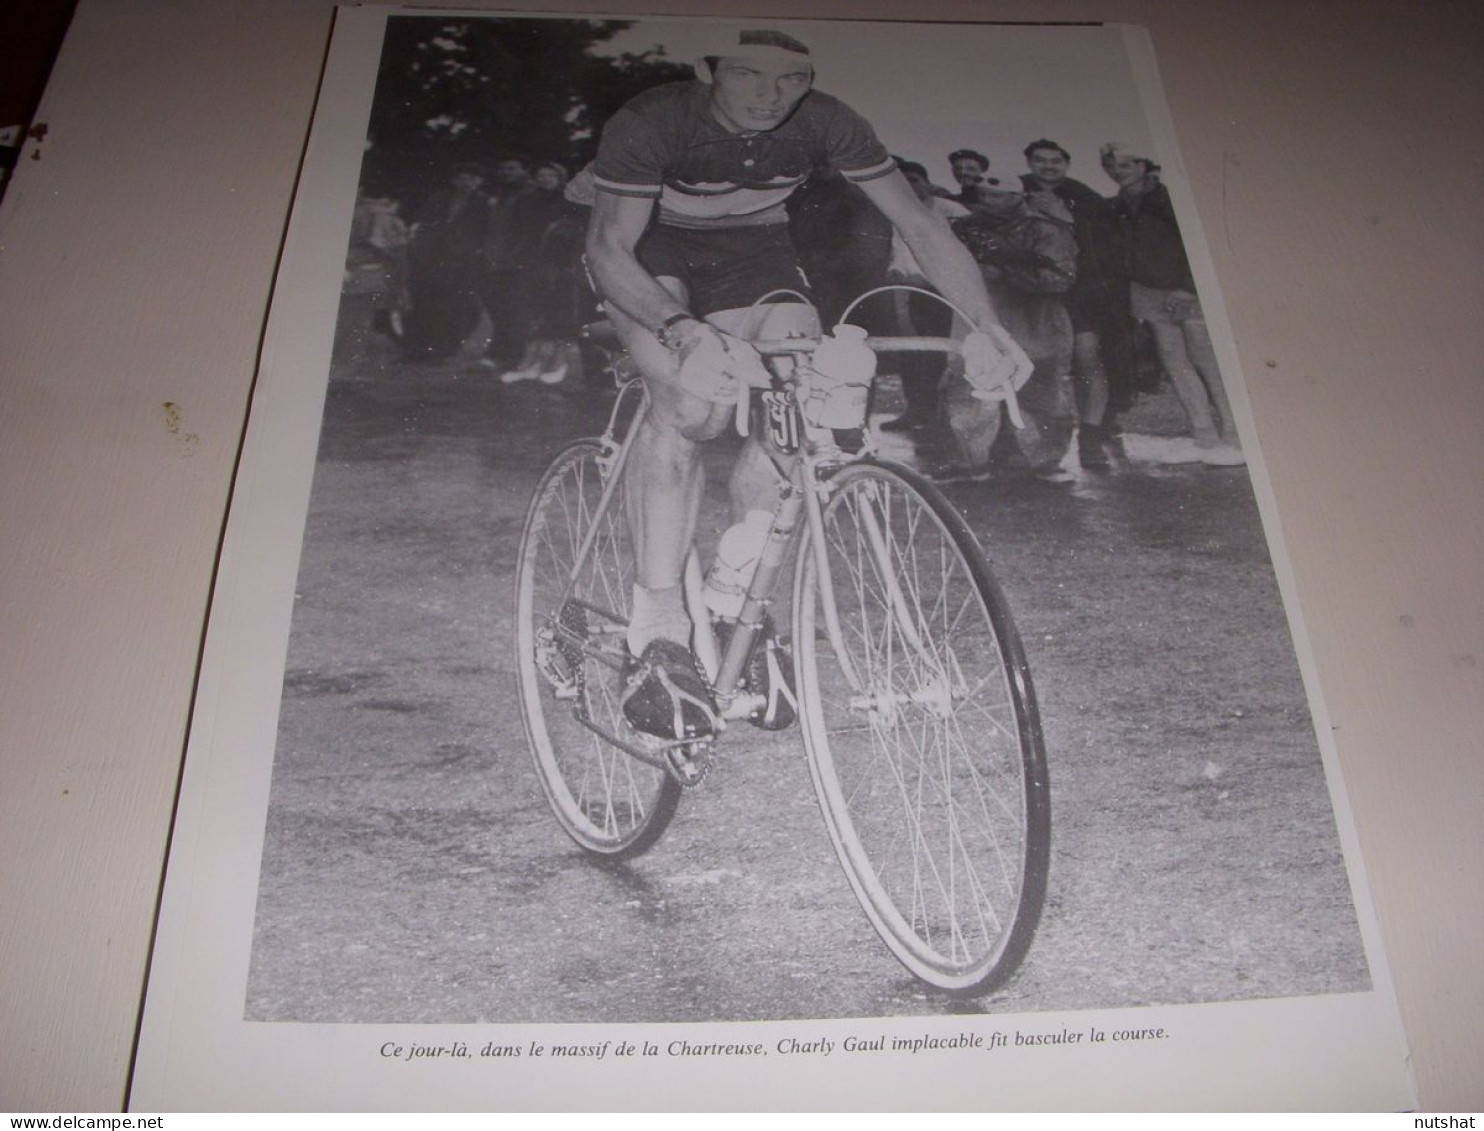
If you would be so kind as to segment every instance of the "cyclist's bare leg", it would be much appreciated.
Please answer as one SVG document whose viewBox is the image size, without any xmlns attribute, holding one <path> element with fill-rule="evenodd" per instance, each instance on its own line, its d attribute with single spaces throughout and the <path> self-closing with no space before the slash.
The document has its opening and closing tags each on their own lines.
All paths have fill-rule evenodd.
<svg viewBox="0 0 1484 1131">
<path fill-rule="evenodd" d="M 818 317 L 813 307 L 800 303 L 787 302 L 770 304 L 761 307 L 719 311 L 708 316 L 707 320 L 724 331 L 739 337 L 772 340 L 801 336 L 816 336 L 821 332 Z M 776 505 L 780 473 L 765 447 L 766 437 L 754 431 L 749 436 L 734 466 L 729 484 L 730 522 L 740 522 L 753 508 L 771 510 Z M 784 475 L 788 473 L 789 464 L 785 461 L 780 468 Z"/>
<path fill-rule="evenodd" d="M 629 642 L 632 651 L 639 653 L 657 635 L 688 645 L 689 626 L 680 592 L 685 558 L 693 539 L 697 512 L 704 485 L 699 444 L 719 434 L 731 419 L 729 406 L 717 405 L 686 392 L 678 383 L 678 359 L 651 331 L 611 306 L 608 311 L 619 337 L 642 374 L 652 404 L 631 445 L 624 487 L 635 552 L 637 586 L 635 615 Z M 663 276 L 658 282 L 684 303 L 688 297 L 680 280 Z"/>
<path fill-rule="evenodd" d="M 657 340 L 652 332 L 617 309 L 608 311 L 619 336 L 643 375 L 651 401 L 650 410 L 633 442 L 624 489 L 635 547 L 637 588 L 629 645 L 637 655 L 657 636 L 688 644 L 689 626 L 681 596 L 684 561 L 692 543 L 704 484 L 699 445 L 723 432 L 732 423 L 735 406 L 710 402 L 689 393 L 678 382 L 678 357 Z M 813 308 L 799 303 L 779 303 L 760 308 L 722 311 L 708 316 L 707 321 L 736 336 L 778 338 L 819 333 L 818 320 Z M 754 507 L 772 509 L 779 477 L 756 435 L 752 435 L 735 465 L 729 486 L 734 522 Z M 683 284 L 670 276 L 658 281 L 683 303 L 689 299 Z"/>
</svg>

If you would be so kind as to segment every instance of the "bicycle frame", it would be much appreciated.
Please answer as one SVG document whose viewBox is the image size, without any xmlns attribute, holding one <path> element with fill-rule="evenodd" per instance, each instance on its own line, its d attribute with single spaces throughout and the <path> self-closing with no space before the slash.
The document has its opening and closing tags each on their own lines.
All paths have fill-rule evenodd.
<svg viewBox="0 0 1484 1131">
<path fill-rule="evenodd" d="M 866 689 L 850 661 L 836 607 L 826 542 L 824 507 L 829 497 L 829 478 L 821 470 L 839 466 L 839 459 L 822 459 L 801 442 L 786 476 L 779 470 L 779 496 L 770 529 L 725 651 L 719 655 L 709 616 L 703 611 L 701 569 L 693 548 L 686 558 L 684 586 L 696 633 L 695 651 L 710 681 L 721 719 L 743 718 L 762 705 L 762 696 L 738 691 L 744 669 L 781 575 L 805 531 L 811 542 L 826 631 L 852 691 L 861 695 Z M 607 454 L 604 487 L 597 505 L 596 518 L 606 514 L 621 483 L 632 444 L 650 408 L 649 394 L 638 377 L 625 379 L 600 442 Z M 939 667 L 921 639 L 897 579 L 879 517 L 867 510 L 862 517 L 878 570 L 905 641 L 933 668 Z M 960 352 L 958 343 L 950 339 L 907 337 L 871 337 L 867 343 L 877 352 Z M 816 337 L 752 342 L 761 355 L 774 358 L 808 356 L 820 342 Z M 804 421 L 794 393 L 795 381 L 791 374 L 780 376 L 774 388 L 784 394 L 794 436 L 805 437 Z M 562 599 L 569 599 L 602 525 L 595 519 L 584 538 Z M 639 400 L 621 441 L 615 438 L 622 407 L 637 385 Z"/>
<path fill-rule="evenodd" d="M 669 692 L 712 717 L 700 737 L 676 724 L 659 738 L 634 725 L 628 707 L 648 678 L 675 681 L 661 663 L 636 663 L 627 644 L 629 592 L 639 567 L 627 512 L 640 484 L 623 484 L 635 445 L 652 439 L 649 393 L 629 368 L 601 435 L 573 441 L 549 464 L 531 501 L 518 555 L 516 655 L 523 718 L 542 789 L 563 830 L 585 850 L 605 860 L 629 860 L 653 846 L 669 824 L 684 790 L 702 782 L 714 760 L 716 737 L 739 718 L 773 731 L 795 722 L 828 834 L 858 901 L 892 954 L 924 983 L 954 995 L 986 993 L 1015 971 L 1030 944 L 1044 903 L 1050 834 L 1044 743 L 1029 672 L 1010 609 L 968 524 L 920 475 L 889 461 L 841 453 L 831 432 L 809 424 L 839 408 L 821 388 L 829 363 L 808 364 L 821 338 L 751 343 L 770 356 L 771 385 L 762 405 L 739 393 L 736 408 L 764 434 L 749 440 L 747 483 L 772 498 L 736 499 L 743 506 L 770 507 L 754 566 L 735 618 L 714 619 L 694 546 L 685 556 L 683 579 L 703 688 L 691 680 Z M 771 630 L 780 610 L 772 608 L 785 570 L 790 575 L 792 664 Z M 875 350 L 954 350 L 949 340 L 868 339 Z"/>
</svg>

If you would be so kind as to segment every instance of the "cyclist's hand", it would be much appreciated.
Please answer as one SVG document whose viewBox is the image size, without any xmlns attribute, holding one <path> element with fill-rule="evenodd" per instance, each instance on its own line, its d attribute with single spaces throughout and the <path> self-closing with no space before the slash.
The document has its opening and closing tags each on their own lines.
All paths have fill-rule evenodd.
<svg viewBox="0 0 1484 1131">
<path fill-rule="evenodd" d="M 996 403 L 1023 386 L 1031 376 L 1033 364 L 1024 351 L 1002 326 L 992 326 L 987 329 L 973 331 L 966 336 L 963 343 L 963 354 L 965 362 L 965 376 L 976 398 Z"/>
<path fill-rule="evenodd" d="M 746 342 L 705 323 L 684 323 L 684 332 L 677 344 L 680 361 L 678 373 L 681 386 L 694 395 L 715 403 L 730 404 L 737 402 L 740 388 L 755 386 L 765 387 L 771 384 L 771 375 L 756 349 Z"/>
<path fill-rule="evenodd" d="M 671 329 L 660 331 L 661 341 L 669 348 L 683 358 L 700 346 L 708 337 L 716 334 L 715 327 L 691 316 L 676 321 Z"/>
</svg>

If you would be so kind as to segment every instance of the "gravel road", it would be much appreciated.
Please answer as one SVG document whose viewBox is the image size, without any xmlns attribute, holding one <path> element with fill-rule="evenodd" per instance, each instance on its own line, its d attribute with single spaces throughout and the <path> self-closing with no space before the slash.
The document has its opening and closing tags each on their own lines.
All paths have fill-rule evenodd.
<svg viewBox="0 0 1484 1131">
<path fill-rule="evenodd" d="M 344 1022 L 688 1021 L 1015 1012 L 1221 1001 L 1361 990 L 1370 986 L 1316 742 L 1251 487 L 1244 471 L 1160 462 L 1178 448 L 1178 412 L 1169 396 L 1147 398 L 1130 418 L 1132 469 L 1058 484 L 967 485 L 949 491 L 987 548 L 1025 637 L 1045 721 L 1053 790 L 1053 866 L 1043 924 L 1021 971 L 997 993 L 964 1005 L 921 989 L 876 939 L 836 863 L 814 800 L 798 734 L 735 729 L 704 786 L 687 794 L 673 826 L 649 854 L 619 867 L 592 864 L 562 835 L 539 793 L 517 713 L 511 646 L 512 572 L 522 513 L 539 469 L 564 440 L 600 428 L 608 400 L 594 385 L 502 387 L 488 376 L 380 362 L 332 379 L 296 598 L 245 1014 L 251 1019 Z M 721 481 L 728 453 L 723 443 L 709 456 Z"/>
</svg>

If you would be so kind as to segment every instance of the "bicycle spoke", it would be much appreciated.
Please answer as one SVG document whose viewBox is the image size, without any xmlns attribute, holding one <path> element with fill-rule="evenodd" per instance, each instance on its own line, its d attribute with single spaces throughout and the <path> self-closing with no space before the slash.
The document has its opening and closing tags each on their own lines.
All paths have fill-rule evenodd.
<svg viewBox="0 0 1484 1131">
<path fill-rule="evenodd" d="M 518 573 L 517 658 L 523 713 L 543 788 L 562 827 L 585 849 L 608 856 L 631 855 L 651 845 L 673 813 L 679 789 L 661 769 L 638 762 L 601 736 L 625 734 L 619 702 L 621 676 L 611 663 L 614 635 L 625 624 L 634 571 L 621 490 L 601 506 L 605 484 L 596 443 L 585 442 L 568 449 L 543 479 L 523 536 Z M 540 644 L 536 626 L 546 626 L 549 643 Z"/>
<path fill-rule="evenodd" d="M 853 467 L 840 475 L 826 517 L 825 542 L 842 639 L 798 626 L 810 654 L 800 659 L 817 673 L 806 736 L 822 799 L 847 871 L 888 945 L 917 975 L 946 988 L 974 988 L 1003 976 L 1029 942 L 1045 877 L 1027 887 L 1028 868 L 1044 866 L 1044 818 L 1028 826 L 1026 760 L 1041 753 L 1024 745 L 1020 705 L 1010 679 L 1006 648 L 987 602 L 999 596 L 985 590 L 959 541 L 925 498 L 890 472 Z M 817 592 L 806 586 L 796 593 L 804 619 L 812 618 Z M 853 669 L 861 686 L 848 687 L 841 672 Z"/>
</svg>

